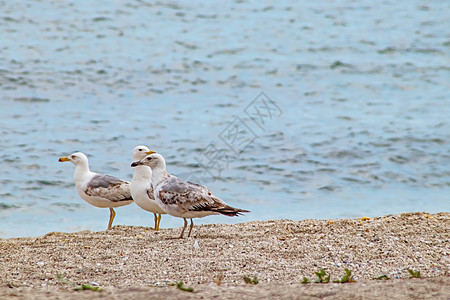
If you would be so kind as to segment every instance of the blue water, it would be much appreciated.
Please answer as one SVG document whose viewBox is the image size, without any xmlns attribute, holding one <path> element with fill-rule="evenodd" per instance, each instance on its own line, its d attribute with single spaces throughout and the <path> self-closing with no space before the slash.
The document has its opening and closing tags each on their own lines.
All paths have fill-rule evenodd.
<svg viewBox="0 0 450 300">
<path fill-rule="evenodd" d="M 0 237 L 38 236 L 52 231 L 105 230 L 109 211 L 92 207 L 78 197 L 73 182 L 73 165 L 58 163 L 58 157 L 82 150 L 89 156 L 92 170 L 131 180 L 131 150 L 137 145 L 144 144 L 164 155 L 170 172 L 206 185 L 228 204 L 253 211 L 240 218 L 216 216 L 196 220 L 196 224 L 244 222 L 254 220 L 361 217 L 413 211 L 450 212 L 450 29 L 448 1 L 319 1 L 300 3 L 281 1 L 263 3 L 256 1 L 173 1 L 168 4 L 149 1 L 39 1 L 2 2 L 0 21 Z M 153 216 L 133 205 L 117 209 L 115 224 L 153 226 Z M 182 220 L 166 216 L 162 220 L 161 227 L 180 227 Z M 271 109 L 265 111 L 258 97 L 263 91 Z M 255 112 L 255 106 L 263 116 L 251 119 L 246 112 Z M 237 139 L 230 135 L 233 128 L 243 129 Z"/>
</svg>

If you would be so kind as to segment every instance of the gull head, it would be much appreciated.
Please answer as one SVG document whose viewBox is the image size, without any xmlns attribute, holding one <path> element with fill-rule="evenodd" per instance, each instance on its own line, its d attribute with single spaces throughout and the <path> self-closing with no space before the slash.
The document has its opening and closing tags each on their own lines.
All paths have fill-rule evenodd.
<svg viewBox="0 0 450 300">
<path fill-rule="evenodd" d="M 83 153 L 79 152 L 77 152 L 65 157 L 63 157 L 59 158 L 59 162 L 64 162 L 69 161 L 73 163 L 75 165 L 84 164 L 88 162 L 88 160 L 87 156 Z"/>
<path fill-rule="evenodd" d="M 151 151 L 150 151 L 148 147 L 140 145 L 141 146 L 136 146 L 133 150 L 132 155 L 133 161 L 139 161 L 146 157 L 148 155 L 155 152 Z M 150 152 L 152 153 L 147 153 Z"/>
<path fill-rule="evenodd" d="M 162 167 L 162 166 L 165 167 L 165 161 L 163 157 L 159 154 L 155 153 L 151 153 L 153 154 L 147 155 L 144 159 L 132 163 L 131 166 L 134 167 L 142 165 L 148 166 L 153 169 L 155 168 Z M 148 152 L 152 152 L 154 151 L 150 151 Z"/>
</svg>

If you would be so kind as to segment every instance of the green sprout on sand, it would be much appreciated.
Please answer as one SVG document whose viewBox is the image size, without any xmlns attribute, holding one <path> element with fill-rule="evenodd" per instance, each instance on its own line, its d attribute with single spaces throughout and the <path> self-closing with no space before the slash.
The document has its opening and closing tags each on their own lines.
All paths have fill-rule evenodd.
<svg viewBox="0 0 450 300">
<path fill-rule="evenodd" d="M 86 290 L 99 291 L 100 289 L 100 287 L 98 286 L 94 286 L 87 284 L 83 284 L 79 286 L 77 286 L 73 289 L 76 290 Z"/>
<path fill-rule="evenodd" d="M 315 272 L 316 276 L 317 274 L 317 278 L 314 283 L 330 283 L 330 276 L 332 275 L 326 273 L 324 269 L 322 269 L 318 272 Z M 355 282 L 350 270 L 346 268 L 345 269 L 346 274 L 339 280 L 334 280 L 333 283 L 344 283 Z M 300 284 L 306 284 L 310 283 L 310 281 L 307 277 L 303 277 L 303 279 Z"/>
<path fill-rule="evenodd" d="M 310 283 L 310 281 L 307 277 L 303 277 L 302 282 L 301 280 L 301 284 L 306 284 Z"/>
<path fill-rule="evenodd" d="M 377 277 L 371 278 L 374 280 L 388 280 L 392 279 L 388 276 L 384 274 L 382 275 L 381 275 Z"/>
<path fill-rule="evenodd" d="M 185 287 L 183 282 L 179 281 L 181 282 L 174 283 L 169 285 L 175 286 L 180 290 L 187 292 L 194 292 L 194 289 L 191 287 Z"/>
<path fill-rule="evenodd" d="M 247 276 L 243 276 L 243 278 L 246 284 L 253 284 L 255 285 L 259 283 L 259 281 L 255 275 L 253 278 L 251 278 Z"/>
<path fill-rule="evenodd" d="M 86 284 L 84 284 L 74 287 L 74 290 L 86 290 L 99 291 L 101 290 L 99 286 Z M 58 272 L 57 275 L 57 277 L 62 283 L 72 285 L 76 285 L 73 283 L 65 278 Z"/>
<path fill-rule="evenodd" d="M 410 278 L 421 278 L 421 276 L 420 271 L 416 271 L 409 269 L 408 268 L 409 275 L 410 273 Z"/>
<path fill-rule="evenodd" d="M 67 284 L 72 284 L 70 281 L 65 278 L 58 272 L 57 275 L 57 277 L 62 283 Z"/>
<path fill-rule="evenodd" d="M 345 270 L 346 274 L 340 279 L 342 280 L 336 280 L 332 282 L 337 283 L 344 283 L 355 282 L 355 279 L 354 281 L 352 274 L 351 276 L 351 271 L 349 269 L 345 268 Z"/>
<path fill-rule="evenodd" d="M 330 279 L 330 275 L 329 274 L 326 278 L 325 276 L 327 275 L 324 269 L 321 269 L 320 272 L 318 272 L 314 273 L 316 274 L 318 278 L 314 281 L 317 283 L 329 283 Z"/>
</svg>

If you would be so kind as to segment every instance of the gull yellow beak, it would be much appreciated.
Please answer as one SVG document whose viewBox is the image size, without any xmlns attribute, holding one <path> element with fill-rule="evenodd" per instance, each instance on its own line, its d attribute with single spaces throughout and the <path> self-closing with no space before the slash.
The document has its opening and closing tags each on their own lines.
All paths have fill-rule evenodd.
<svg viewBox="0 0 450 300">
<path fill-rule="evenodd" d="M 62 162 L 69 161 L 71 160 L 67 157 L 61 157 L 60 159 L 59 157 L 59 162 Z"/>
<path fill-rule="evenodd" d="M 147 152 L 144 152 L 148 155 L 155 153 L 157 152 L 151 150 Z"/>
</svg>

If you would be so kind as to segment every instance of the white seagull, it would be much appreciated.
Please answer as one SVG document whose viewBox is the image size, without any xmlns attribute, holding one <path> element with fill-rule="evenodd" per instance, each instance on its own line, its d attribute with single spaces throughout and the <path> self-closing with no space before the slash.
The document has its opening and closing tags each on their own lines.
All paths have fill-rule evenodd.
<svg viewBox="0 0 450 300">
<path fill-rule="evenodd" d="M 130 185 L 132 198 L 139 207 L 154 214 L 155 225 L 154 230 L 159 232 L 159 228 L 161 219 L 161 214 L 166 214 L 166 212 L 159 207 L 155 201 L 153 188 L 152 183 L 152 172 L 151 168 L 147 166 L 142 165 L 135 168 L 133 177 Z M 155 152 L 150 150 L 145 146 L 138 146 L 134 148 L 132 153 L 133 161 L 140 161 L 148 155 Z"/>
<path fill-rule="evenodd" d="M 104 175 L 93 172 L 90 171 L 89 166 L 88 159 L 84 153 L 77 152 L 65 157 L 60 157 L 59 162 L 71 161 L 75 166 L 74 179 L 77 190 L 81 198 L 90 204 L 97 207 L 104 208 L 108 207 L 110 210 L 110 216 L 107 230 L 111 229 L 114 218 L 116 214 L 113 208 L 127 205 L 133 202 L 130 191 L 130 183 L 121 179 L 108 175 Z"/>
<path fill-rule="evenodd" d="M 187 217 L 191 220 L 188 236 L 189 238 L 194 225 L 192 219 L 203 217 L 210 215 L 216 215 L 221 214 L 229 216 L 237 216 L 244 212 L 250 211 L 234 208 L 229 206 L 222 200 L 212 194 L 208 188 L 201 185 L 182 180 L 175 176 L 167 172 L 164 158 L 160 154 L 154 153 L 147 156 L 139 162 L 132 163 L 132 167 L 144 165 L 152 168 L 152 180 L 154 191 L 155 200 L 162 209 L 170 215 L 184 219 L 184 226 L 180 236 L 182 239 L 187 223 Z"/>
</svg>

